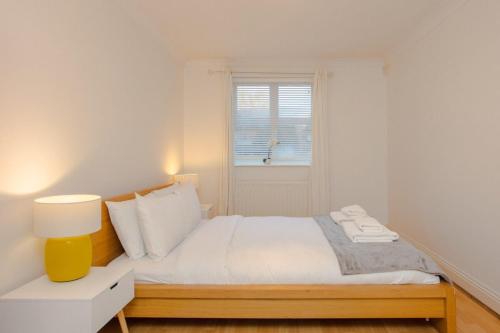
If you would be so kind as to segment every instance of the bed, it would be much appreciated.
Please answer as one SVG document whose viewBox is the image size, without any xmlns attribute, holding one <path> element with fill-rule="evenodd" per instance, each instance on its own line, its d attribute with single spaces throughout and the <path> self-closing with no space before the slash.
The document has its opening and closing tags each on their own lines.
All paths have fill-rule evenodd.
<svg viewBox="0 0 500 333">
<path fill-rule="evenodd" d="M 231 271 L 227 274 L 220 259 L 223 252 L 228 250 L 224 247 L 237 217 L 222 217 L 209 222 L 202 222 L 200 229 L 163 261 L 159 263 L 152 263 L 146 258 L 134 262 L 136 274 L 135 298 L 125 309 L 125 317 L 193 318 L 430 318 L 440 333 L 456 333 L 455 318 L 455 299 L 453 286 L 421 272 L 405 272 L 381 273 L 369 276 L 340 276 L 334 265 L 324 265 L 332 260 L 319 242 L 314 248 L 316 261 L 309 262 L 297 252 L 293 259 L 298 268 L 293 274 L 276 268 L 269 272 L 258 272 L 259 266 L 252 267 L 252 262 L 245 260 L 245 251 L 236 249 L 228 254 Z M 92 235 L 94 257 L 92 262 L 96 266 L 128 264 L 122 247 L 112 226 L 106 205 L 102 205 L 102 229 Z M 262 232 L 253 230 L 242 234 L 239 244 L 262 243 L 261 247 L 270 244 Z M 275 234 L 272 228 L 263 229 L 271 239 L 294 239 L 293 231 L 280 236 L 280 222 L 276 220 Z M 299 230 L 303 234 L 311 234 L 303 239 L 316 242 L 313 228 L 300 229 L 307 225 L 306 219 L 296 219 L 297 227 L 290 230 Z M 134 192 L 108 199 L 113 202 L 134 199 Z M 165 184 L 137 192 L 142 195 L 172 185 Z M 262 256 L 263 260 L 284 260 L 278 250 L 274 257 Z M 197 244 L 210 242 L 212 236 L 214 244 L 208 244 L 210 251 L 197 248 Z M 277 242 L 285 245 L 284 251 L 294 251 L 296 245 Z M 201 261 L 195 251 L 205 251 L 206 255 Z M 266 223 L 265 218 L 255 222 Z"/>
</svg>

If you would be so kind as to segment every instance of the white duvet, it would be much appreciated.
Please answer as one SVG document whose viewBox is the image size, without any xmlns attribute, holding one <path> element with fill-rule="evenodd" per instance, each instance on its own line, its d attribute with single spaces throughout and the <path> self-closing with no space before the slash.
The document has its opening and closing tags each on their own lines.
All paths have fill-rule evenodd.
<svg viewBox="0 0 500 333">
<path fill-rule="evenodd" d="M 146 257 L 133 261 L 123 254 L 109 265 L 128 265 L 134 268 L 136 281 L 148 283 L 189 284 L 409 284 L 432 284 L 439 283 L 439 277 L 418 271 L 402 271 L 382 273 L 347 275 L 341 274 L 337 258 L 320 228 L 312 218 L 270 217 L 219 216 L 209 221 L 204 221 L 179 245 L 163 260 L 156 262 Z"/>
</svg>

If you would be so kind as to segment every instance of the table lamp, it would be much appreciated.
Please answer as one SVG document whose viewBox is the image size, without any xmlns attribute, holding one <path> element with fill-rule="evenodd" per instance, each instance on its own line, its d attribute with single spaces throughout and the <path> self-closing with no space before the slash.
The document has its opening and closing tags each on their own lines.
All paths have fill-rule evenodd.
<svg viewBox="0 0 500 333">
<path fill-rule="evenodd" d="M 90 234 L 101 229 L 101 197 L 96 195 L 61 195 L 34 199 L 34 232 L 36 236 L 47 238 L 45 246 L 45 269 L 50 280 L 57 282 L 62 282 L 74 280 L 81 278 L 88 274 L 92 261 L 92 247 Z"/>
<path fill-rule="evenodd" d="M 180 183 L 192 183 L 197 191 L 198 187 L 199 187 L 199 175 L 194 173 L 190 173 L 188 174 L 178 174 L 174 175 L 174 181 Z"/>
</svg>

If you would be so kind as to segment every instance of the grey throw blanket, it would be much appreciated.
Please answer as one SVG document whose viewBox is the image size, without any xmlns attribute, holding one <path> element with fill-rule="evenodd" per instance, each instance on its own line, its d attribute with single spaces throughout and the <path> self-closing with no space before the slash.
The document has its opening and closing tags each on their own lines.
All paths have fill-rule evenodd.
<svg viewBox="0 0 500 333">
<path fill-rule="evenodd" d="M 414 246 L 402 239 L 389 243 L 353 243 L 345 234 L 342 227 L 335 223 L 330 216 L 316 216 L 314 218 L 328 240 L 338 259 L 341 271 L 345 275 L 388 272 L 407 270 L 416 270 L 442 277 L 446 281 L 451 282 L 447 276 L 431 258 L 415 248 Z"/>
</svg>

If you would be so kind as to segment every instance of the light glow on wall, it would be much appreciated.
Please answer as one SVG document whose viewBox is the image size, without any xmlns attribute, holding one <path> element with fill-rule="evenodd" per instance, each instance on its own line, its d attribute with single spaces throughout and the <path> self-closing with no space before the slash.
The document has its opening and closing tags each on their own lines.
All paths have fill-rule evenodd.
<svg viewBox="0 0 500 333">
<path fill-rule="evenodd" d="M 181 154 L 176 146 L 172 145 L 170 145 L 167 150 L 164 161 L 163 165 L 163 169 L 166 174 L 170 176 L 177 174 L 181 170 L 182 164 L 181 160 L 182 160 Z"/>
<path fill-rule="evenodd" d="M 0 142 L 1 161 L 0 166 L 0 194 L 15 195 L 27 195 L 45 190 L 60 180 L 74 168 L 81 160 L 83 153 L 74 151 L 69 140 L 61 140 L 55 128 L 38 124 L 34 125 L 27 124 L 23 129 L 12 121 L 10 129 L 6 127 L 5 135 Z"/>
<path fill-rule="evenodd" d="M 68 165 L 59 161 L 54 157 L 52 158 L 50 151 L 45 156 L 41 151 L 35 152 L 31 155 L 29 151 L 20 152 L 14 155 L 6 156 L 2 156 L 7 160 L 0 167 L 0 193 L 16 195 L 24 195 L 39 192 L 48 188 L 62 178 L 67 173 Z"/>
</svg>

